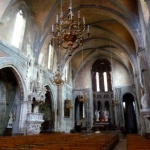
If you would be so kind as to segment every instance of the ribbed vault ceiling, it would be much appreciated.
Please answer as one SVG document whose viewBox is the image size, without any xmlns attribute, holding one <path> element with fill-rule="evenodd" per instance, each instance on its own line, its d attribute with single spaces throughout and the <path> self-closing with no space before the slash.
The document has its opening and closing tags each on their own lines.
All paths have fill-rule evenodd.
<svg viewBox="0 0 150 150">
<path fill-rule="evenodd" d="M 86 40 L 83 46 L 73 52 L 71 56 L 65 55 L 66 51 L 62 49 L 63 54 L 64 58 L 64 61 L 68 59 L 72 61 L 74 72 L 77 72 L 82 60 L 82 55 L 84 58 L 84 60 L 89 61 L 94 59 L 98 57 L 108 57 L 112 56 L 115 59 L 119 61 L 126 66 L 129 71 L 132 72 L 132 67 L 135 63 L 136 45 L 135 47 L 136 39 L 136 35 L 134 31 L 137 29 L 139 23 L 138 20 L 137 4 L 137 0 L 72 0 L 73 10 L 74 15 L 76 16 L 79 9 L 81 13 L 81 16 L 85 16 L 86 24 L 90 24 L 90 38 Z M 26 0 L 31 12 L 31 13 L 36 25 L 37 25 L 40 33 L 37 41 L 39 44 L 37 48 L 39 52 L 43 50 L 44 45 L 47 45 L 51 38 L 50 29 L 51 29 L 51 25 L 55 23 L 56 15 L 60 13 L 61 4 L 61 0 Z M 62 9 L 65 15 L 68 13 L 69 0 L 62 0 Z"/>
</svg>

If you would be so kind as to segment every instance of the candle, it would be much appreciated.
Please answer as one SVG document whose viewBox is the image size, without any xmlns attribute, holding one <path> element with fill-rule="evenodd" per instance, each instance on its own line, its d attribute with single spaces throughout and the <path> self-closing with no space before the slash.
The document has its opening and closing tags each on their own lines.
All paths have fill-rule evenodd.
<svg viewBox="0 0 150 150">
<path fill-rule="evenodd" d="M 54 32 L 54 25 L 52 25 L 52 32 Z"/>
<path fill-rule="evenodd" d="M 72 0 L 70 0 L 70 6 L 72 6 Z"/>
<path fill-rule="evenodd" d="M 78 18 L 80 18 L 80 11 L 78 11 Z"/>
<path fill-rule="evenodd" d="M 70 15 L 71 15 L 71 21 L 72 19 L 72 11 Z"/>
<path fill-rule="evenodd" d="M 61 18 L 63 18 L 63 12 L 61 12 L 60 17 Z"/>
<path fill-rule="evenodd" d="M 85 18 L 83 16 L 83 24 L 85 24 Z"/>
<path fill-rule="evenodd" d="M 89 33 L 89 24 L 87 27 L 87 33 Z"/>
<path fill-rule="evenodd" d="M 58 15 L 56 15 L 56 22 L 58 25 Z"/>
</svg>

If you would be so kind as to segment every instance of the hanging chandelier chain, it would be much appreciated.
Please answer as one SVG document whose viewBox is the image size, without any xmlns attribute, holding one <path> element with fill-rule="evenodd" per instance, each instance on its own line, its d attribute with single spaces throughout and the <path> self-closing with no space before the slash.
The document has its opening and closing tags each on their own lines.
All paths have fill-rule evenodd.
<svg viewBox="0 0 150 150">
<path fill-rule="evenodd" d="M 50 78 L 50 80 L 53 85 L 60 86 L 65 84 L 66 83 L 66 79 L 63 80 L 62 78 L 63 74 L 61 71 L 61 57 L 60 44 L 59 46 L 57 56 L 58 57 L 57 60 L 58 58 L 57 70 L 54 74 L 52 78 Z"/>
<path fill-rule="evenodd" d="M 62 0 L 61 1 L 61 5 L 60 16 L 58 15 L 56 15 L 56 24 L 54 25 L 52 25 L 52 29 L 51 33 L 53 38 L 57 40 L 57 44 L 62 46 L 65 49 L 67 49 L 71 51 L 74 50 L 83 44 L 85 40 L 83 37 L 82 33 L 85 31 L 86 26 L 85 22 L 85 18 L 83 16 L 83 22 L 81 23 L 80 11 L 78 11 L 78 19 L 76 20 L 74 20 L 74 15 L 72 9 L 72 0 L 70 0 L 69 9 L 68 7 L 69 11 L 67 18 L 68 19 L 64 19 L 62 9 Z M 90 34 L 89 29 L 89 24 L 87 27 L 87 36 L 88 38 Z"/>
</svg>

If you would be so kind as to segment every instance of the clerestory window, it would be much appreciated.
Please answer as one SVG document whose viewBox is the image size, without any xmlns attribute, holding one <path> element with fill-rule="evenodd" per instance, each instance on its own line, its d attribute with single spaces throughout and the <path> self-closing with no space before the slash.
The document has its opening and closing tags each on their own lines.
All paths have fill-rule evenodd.
<svg viewBox="0 0 150 150">
<path fill-rule="evenodd" d="M 112 83 L 111 79 L 112 81 L 111 74 L 111 65 L 109 61 L 105 59 L 101 59 L 103 60 L 98 60 L 93 64 L 92 69 L 92 85 L 93 91 L 98 92 L 103 92 L 112 91 Z"/>
<path fill-rule="evenodd" d="M 53 62 L 54 52 L 54 48 L 52 44 L 50 43 L 48 47 L 48 69 L 50 69 L 51 70 L 53 66 Z"/>
<path fill-rule="evenodd" d="M 23 41 L 24 34 L 25 30 L 26 20 L 23 16 L 23 14 L 22 10 L 18 10 L 20 11 L 17 13 L 15 22 L 13 34 L 12 39 L 12 45 L 16 47 L 16 48 L 20 48 L 21 49 Z"/>
</svg>

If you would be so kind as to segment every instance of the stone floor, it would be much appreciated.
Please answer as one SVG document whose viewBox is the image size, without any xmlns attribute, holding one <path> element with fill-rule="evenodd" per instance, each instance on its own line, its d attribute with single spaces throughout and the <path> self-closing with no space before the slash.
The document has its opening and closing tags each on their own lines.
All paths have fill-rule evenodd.
<svg viewBox="0 0 150 150">
<path fill-rule="evenodd" d="M 118 143 L 114 148 L 113 150 L 127 150 L 126 147 L 126 138 L 120 138 Z"/>
<path fill-rule="evenodd" d="M 114 146 L 113 150 L 127 150 L 126 146 L 127 140 L 126 139 L 126 135 L 124 135 L 119 131 L 103 131 L 100 133 L 107 133 L 105 134 L 110 133 L 118 133 L 119 135 L 119 141 L 115 147 Z"/>
</svg>

